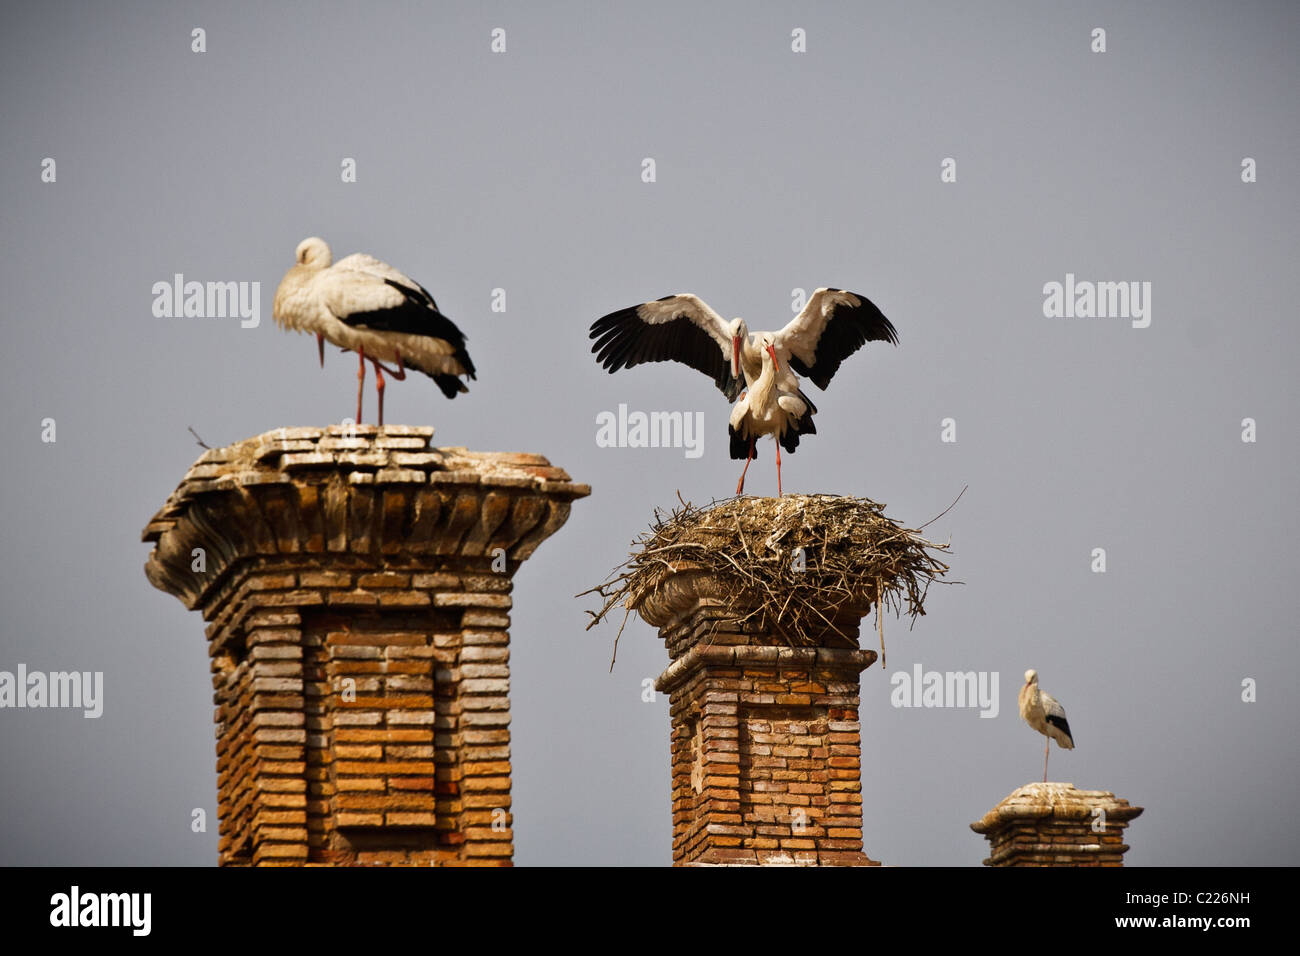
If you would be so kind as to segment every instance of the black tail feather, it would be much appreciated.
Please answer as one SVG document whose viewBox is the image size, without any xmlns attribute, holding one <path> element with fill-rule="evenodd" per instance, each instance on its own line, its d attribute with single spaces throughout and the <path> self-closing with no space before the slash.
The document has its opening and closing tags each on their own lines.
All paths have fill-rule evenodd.
<svg viewBox="0 0 1300 956">
<path fill-rule="evenodd" d="M 780 437 L 781 446 L 788 452 L 793 453 L 799 445 L 800 435 L 812 435 L 817 433 L 813 417 L 816 411 L 815 405 L 800 391 L 799 396 L 805 402 L 807 409 L 802 417 L 796 421 L 793 429 L 788 429 Z"/>
<path fill-rule="evenodd" d="M 444 395 L 449 399 L 455 398 L 457 394 L 468 392 L 468 388 L 457 376 L 448 374 L 435 374 L 431 376 Z"/>
<path fill-rule="evenodd" d="M 734 427 L 729 424 L 730 450 L 730 458 L 742 460 L 752 457 L 757 459 L 757 443 L 752 440 L 741 435 Z M 751 457 L 751 447 L 754 449 Z"/>
</svg>

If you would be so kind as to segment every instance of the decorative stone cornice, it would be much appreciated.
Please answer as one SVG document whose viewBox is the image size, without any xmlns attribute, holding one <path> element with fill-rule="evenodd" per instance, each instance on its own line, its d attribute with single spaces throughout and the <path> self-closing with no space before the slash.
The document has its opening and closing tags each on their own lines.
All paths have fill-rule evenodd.
<svg viewBox="0 0 1300 956">
<path fill-rule="evenodd" d="M 970 827 L 990 840 L 991 851 L 985 865 L 1069 866 L 1122 865 L 1122 856 L 1130 848 L 1122 842 L 1122 833 L 1130 821 L 1142 813 L 1144 808 L 1131 805 L 1111 792 L 1078 790 L 1072 783 L 1030 783 L 1017 789 Z"/>
<path fill-rule="evenodd" d="M 339 554 L 401 556 L 489 556 L 504 550 L 512 571 L 567 519 L 572 501 L 590 494 L 590 486 L 573 483 L 567 473 L 537 454 L 489 453 L 430 446 L 432 427 L 359 425 L 277 429 L 225 447 L 206 450 L 141 534 L 155 546 L 144 568 L 151 584 L 178 597 L 190 609 L 201 606 L 237 562 L 251 557 L 297 554 Z"/>
<path fill-rule="evenodd" d="M 629 605 L 644 621 L 657 629 L 676 665 L 682 665 L 689 647 L 718 640 L 729 643 L 742 640 L 756 644 L 785 643 L 775 632 L 764 605 L 764 595 L 735 587 L 734 582 L 721 580 L 715 571 L 695 565 L 676 561 L 669 573 L 656 587 Z M 851 605 L 841 597 L 817 594 L 806 597 L 806 604 L 815 605 L 808 616 L 819 621 L 822 627 L 803 633 L 803 639 L 818 646 L 833 646 L 839 649 L 856 649 L 860 619 L 870 611 L 870 604 L 863 606 Z M 859 671 L 876 659 L 872 651 L 871 659 Z M 667 670 L 660 680 L 669 678 Z M 730 636 L 718 637 L 720 631 Z"/>
<path fill-rule="evenodd" d="M 1127 821 L 1141 814 L 1144 808 L 1131 806 L 1128 801 L 1116 798 L 1111 791 L 1081 791 L 1071 783 L 1039 783 L 1035 782 L 1018 788 L 971 826 L 976 833 L 985 834 L 1007 821 L 1028 818 L 1052 818 L 1060 820 L 1093 820 L 1095 808 L 1102 807 L 1109 819 Z"/>
<path fill-rule="evenodd" d="M 697 670 L 708 665 L 723 667 L 797 667 L 803 669 L 819 668 L 828 672 L 842 670 L 856 679 L 856 675 L 870 666 L 878 658 L 874 650 L 813 647 L 781 647 L 770 645 L 695 644 L 665 669 L 656 680 L 655 689 L 661 692 L 670 693 L 683 683 Z"/>
</svg>

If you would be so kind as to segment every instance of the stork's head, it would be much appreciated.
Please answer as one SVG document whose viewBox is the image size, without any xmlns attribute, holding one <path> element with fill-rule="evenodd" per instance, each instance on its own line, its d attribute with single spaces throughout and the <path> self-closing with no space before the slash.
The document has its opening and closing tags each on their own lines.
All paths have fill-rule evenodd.
<svg viewBox="0 0 1300 956">
<path fill-rule="evenodd" d="M 769 332 L 764 332 L 760 337 L 760 347 L 770 356 L 774 370 L 779 371 L 779 363 L 775 349 L 775 339 L 773 334 Z"/>
<path fill-rule="evenodd" d="M 1030 669 L 1025 672 L 1025 680 L 1026 684 L 1033 684 L 1037 682 L 1038 676 L 1036 670 Z"/>
<path fill-rule="evenodd" d="M 732 341 L 732 367 L 733 377 L 741 378 L 741 352 L 748 339 L 749 334 L 747 326 L 743 318 L 735 317 L 730 324 L 730 330 Z"/>
<path fill-rule="evenodd" d="M 312 236 L 303 240 L 298 244 L 295 255 L 298 264 L 318 269 L 326 268 L 331 264 L 332 256 L 329 246 L 322 238 Z"/>
</svg>

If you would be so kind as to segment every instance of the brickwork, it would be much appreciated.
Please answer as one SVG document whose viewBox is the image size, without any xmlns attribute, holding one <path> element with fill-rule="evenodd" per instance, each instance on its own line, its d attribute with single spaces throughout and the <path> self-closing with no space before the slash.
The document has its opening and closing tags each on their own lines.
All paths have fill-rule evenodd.
<svg viewBox="0 0 1300 956">
<path fill-rule="evenodd" d="M 697 570 L 684 569 L 637 609 L 644 619 L 659 628 L 673 662 L 658 678 L 656 688 L 670 694 L 674 865 L 876 865 L 863 853 L 859 703 L 859 674 L 876 660 L 875 652 L 857 647 L 858 623 L 866 608 L 827 609 L 827 631 L 804 637 L 822 646 L 793 647 L 756 620 L 742 623 L 745 605 L 720 596 L 721 585 Z"/>
<path fill-rule="evenodd" d="M 984 863 L 988 866 L 1030 866 L 1121 867 L 1128 847 L 1124 842 L 1124 829 L 1144 810 L 1103 791 L 1080 791 L 1069 783 L 1033 783 L 1017 789 L 970 828 L 989 839 L 991 853 Z"/>
<path fill-rule="evenodd" d="M 143 538 L 156 544 L 145 569 L 152 583 L 205 614 L 216 707 L 221 865 L 509 864 L 513 850 L 510 784 L 509 633 L 512 577 L 522 561 L 567 519 L 571 501 L 590 492 L 539 456 L 429 448 L 430 428 L 280 429 L 202 456 L 146 530 Z"/>
</svg>

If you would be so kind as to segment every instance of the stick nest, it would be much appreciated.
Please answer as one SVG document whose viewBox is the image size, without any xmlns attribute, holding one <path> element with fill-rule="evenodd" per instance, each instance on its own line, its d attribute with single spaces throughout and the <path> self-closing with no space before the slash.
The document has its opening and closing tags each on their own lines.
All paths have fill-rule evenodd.
<svg viewBox="0 0 1300 956">
<path fill-rule="evenodd" d="M 590 611 L 589 629 L 607 618 L 619 604 L 625 608 L 624 618 L 675 573 L 694 570 L 708 571 L 722 584 L 734 622 L 756 622 L 794 646 L 819 646 L 841 608 L 863 614 L 874 605 L 884 654 L 882 607 L 914 619 L 923 614 L 929 586 L 950 570 L 938 556 L 948 554 L 949 544 L 928 541 L 919 533 L 885 516 L 883 505 L 868 499 L 827 495 L 792 495 L 775 498 L 732 498 L 700 509 L 685 501 L 668 513 L 657 509 L 652 527 L 637 538 L 627 559 L 610 573 L 606 581 L 582 594 L 598 594 L 605 602 L 599 611 Z M 847 645 L 857 646 L 853 638 L 841 636 Z"/>
</svg>

